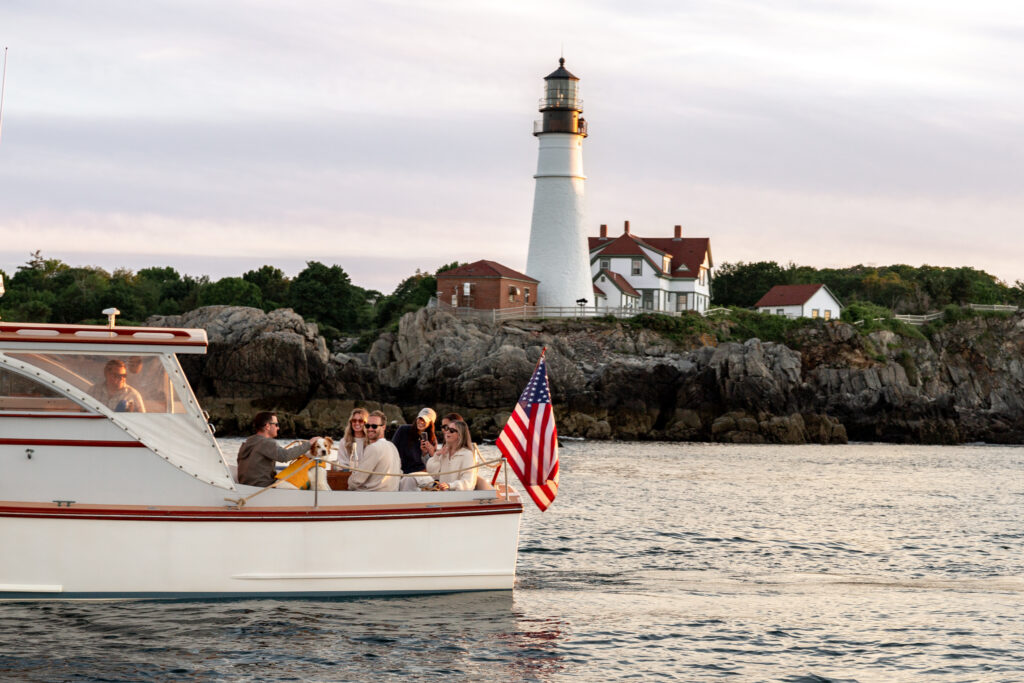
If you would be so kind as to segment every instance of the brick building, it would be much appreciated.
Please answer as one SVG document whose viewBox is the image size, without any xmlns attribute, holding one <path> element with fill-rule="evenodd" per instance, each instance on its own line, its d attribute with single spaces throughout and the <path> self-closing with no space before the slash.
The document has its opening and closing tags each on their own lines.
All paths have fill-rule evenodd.
<svg viewBox="0 0 1024 683">
<path fill-rule="evenodd" d="M 480 260 L 437 275 L 437 297 L 441 306 L 472 308 L 486 310 L 532 306 L 536 306 L 539 281 L 494 261 Z"/>
</svg>

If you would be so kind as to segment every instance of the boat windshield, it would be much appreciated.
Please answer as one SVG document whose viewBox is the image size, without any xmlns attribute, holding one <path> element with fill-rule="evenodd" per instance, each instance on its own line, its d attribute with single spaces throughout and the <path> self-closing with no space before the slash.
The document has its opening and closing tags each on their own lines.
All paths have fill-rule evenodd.
<svg viewBox="0 0 1024 683">
<path fill-rule="evenodd" d="M 34 366 L 92 396 L 115 412 L 184 413 L 185 408 L 169 377 L 165 363 L 170 361 L 159 354 L 126 356 L 106 353 L 17 353 L 7 352 L 8 356 Z"/>
<path fill-rule="evenodd" d="M 36 380 L 16 373 L 0 365 L 0 412 L 86 412 L 85 408 Z"/>
</svg>

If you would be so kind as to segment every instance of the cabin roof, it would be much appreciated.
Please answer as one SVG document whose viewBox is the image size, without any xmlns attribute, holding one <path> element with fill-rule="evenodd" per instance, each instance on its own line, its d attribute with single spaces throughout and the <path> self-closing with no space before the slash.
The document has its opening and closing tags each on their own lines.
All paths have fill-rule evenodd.
<svg viewBox="0 0 1024 683">
<path fill-rule="evenodd" d="M 116 326 L 112 328 L 100 325 L 77 325 L 34 323 L 19 323 L 0 321 L 0 349 L 23 349 L 28 346 L 53 350 L 59 347 L 64 350 L 77 346 L 98 350 L 103 346 L 112 346 L 125 351 L 161 351 L 177 353 L 206 353 L 207 337 L 205 330 L 199 329 Z"/>
</svg>

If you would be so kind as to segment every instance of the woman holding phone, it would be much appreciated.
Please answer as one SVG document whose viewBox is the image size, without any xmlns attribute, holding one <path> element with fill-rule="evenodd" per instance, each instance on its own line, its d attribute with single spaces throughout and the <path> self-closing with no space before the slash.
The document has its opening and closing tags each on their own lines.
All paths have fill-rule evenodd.
<svg viewBox="0 0 1024 683">
<path fill-rule="evenodd" d="M 434 424 L 436 420 L 436 412 L 429 408 L 423 408 L 419 413 L 413 425 L 404 425 L 399 427 L 392 438 L 392 442 L 399 451 L 403 473 L 407 473 L 423 471 L 425 462 L 435 451 L 437 447 L 437 441 Z"/>
</svg>

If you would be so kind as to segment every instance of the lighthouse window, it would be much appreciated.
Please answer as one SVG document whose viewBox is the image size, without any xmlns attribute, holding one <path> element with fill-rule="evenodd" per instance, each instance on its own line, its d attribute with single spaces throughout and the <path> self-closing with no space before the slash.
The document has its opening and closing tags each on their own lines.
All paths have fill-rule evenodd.
<svg viewBox="0 0 1024 683">
<path fill-rule="evenodd" d="M 642 274 L 642 266 L 640 258 L 633 258 L 632 261 L 632 270 L 631 272 L 633 276 L 638 276 Z"/>
</svg>

